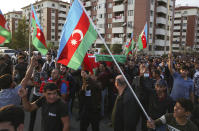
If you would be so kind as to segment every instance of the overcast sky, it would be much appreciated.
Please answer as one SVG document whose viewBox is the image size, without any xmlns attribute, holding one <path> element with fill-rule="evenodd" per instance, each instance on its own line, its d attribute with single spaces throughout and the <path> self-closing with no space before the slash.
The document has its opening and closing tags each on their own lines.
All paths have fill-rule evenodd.
<svg viewBox="0 0 199 131">
<path fill-rule="evenodd" d="M 3 1 L 2 3 L 1 1 L 0 8 L 2 12 L 2 13 L 6 13 L 14 10 L 16 11 L 21 10 L 21 8 L 35 2 L 37 0 L 3 0 Z M 63 0 L 61 1 L 65 1 L 69 2 L 71 0 Z"/>
<path fill-rule="evenodd" d="M 7 13 L 7 12 L 15 10 L 16 11 L 20 10 L 21 8 L 30 4 L 31 3 L 33 3 L 37 0 L 3 0 L 3 2 L 1 2 L 0 7 L 0 8 L 3 13 Z M 196 4 L 199 8 L 199 0 L 176 0 L 176 5 L 182 4 L 180 5 L 186 5 L 188 4 L 190 6 L 196 6 Z M 65 1 L 69 2 L 71 0 L 62 0 Z"/>
</svg>

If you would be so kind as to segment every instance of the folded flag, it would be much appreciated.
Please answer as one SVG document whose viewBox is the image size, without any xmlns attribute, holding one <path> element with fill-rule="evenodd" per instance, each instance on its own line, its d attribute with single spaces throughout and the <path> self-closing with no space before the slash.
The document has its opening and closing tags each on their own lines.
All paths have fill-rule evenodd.
<svg viewBox="0 0 199 131">
<path fill-rule="evenodd" d="M 57 62 L 67 66 L 75 70 L 76 70 L 80 67 L 82 62 L 84 58 L 86 53 L 92 44 L 97 38 L 97 33 L 89 20 L 89 19 L 78 0 L 74 0 L 74 1 L 70 9 L 66 20 L 67 20 L 64 26 L 62 31 L 60 43 L 57 58 Z"/>
<path fill-rule="evenodd" d="M 33 30 L 32 39 L 32 43 L 35 47 L 42 55 L 46 55 L 48 51 L 45 39 L 42 28 L 40 24 L 35 11 L 33 5 L 31 5 L 32 13 L 32 22 L 31 20 Z"/>
<path fill-rule="evenodd" d="M 11 33 L 9 29 L 8 25 L 3 14 L 2 13 L 0 9 L 0 44 L 7 43 L 9 43 L 11 40 Z"/>
<path fill-rule="evenodd" d="M 138 49 L 141 50 L 147 47 L 147 32 L 148 34 L 147 29 L 147 22 L 146 24 L 143 31 L 142 32 L 139 37 L 138 42 Z"/>
</svg>

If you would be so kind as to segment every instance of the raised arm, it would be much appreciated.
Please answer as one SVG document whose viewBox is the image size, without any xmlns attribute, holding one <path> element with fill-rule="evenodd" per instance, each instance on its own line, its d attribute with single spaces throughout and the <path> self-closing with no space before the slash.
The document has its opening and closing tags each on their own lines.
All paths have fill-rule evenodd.
<svg viewBox="0 0 199 131">
<path fill-rule="evenodd" d="M 172 54 L 168 54 L 168 67 L 171 74 L 172 76 L 175 72 L 175 69 L 174 71 L 173 66 Z"/>
<path fill-rule="evenodd" d="M 26 87 L 28 82 L 31 78 L 35 64 L 36 64 L 36 58 L 34 55 L 31 59 L 31 62 L 29 66 L 25 76 L 21 82 L 20 85 L 23 87 L 21 88 L 25 88 Z"/>
</svg>

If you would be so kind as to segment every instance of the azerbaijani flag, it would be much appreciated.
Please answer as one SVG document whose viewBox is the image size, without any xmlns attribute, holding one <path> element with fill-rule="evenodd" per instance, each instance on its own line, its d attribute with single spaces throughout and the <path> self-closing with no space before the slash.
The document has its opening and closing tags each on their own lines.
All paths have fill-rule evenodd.
<svg viewBox="0 0 199 131">
<path fill-rule="evenodd" d="M 132 54 L 132 49 L 133 51 L 134 45 L 133 34 L 132 32 L 130 41 L 131 42 L 127 43 L 126 42 L 125 51 L 126 49 L 125 54 L 126 55 Z"/>
<path fill-rule="evenodd" d="M 80 67 L 83 60 L 87 51 L 95 40 L 97 39 L 97 33 L 89 20 L 89 19 L 78 0 L 75 0 L 72 5 L 70 9 L 67 17 L 66 22 L 63 28 L 60 42 L 59 49 L 57 57 L 57 62 L 67 66 L 75 70 L 76 70 Z"/>
<path fill-rule="evenodd" d="M 7 43 L 9 43 L 11 40 L 11 32 L 10 32 L 6 21 L 0 9 L 0 44 Z"/>
<path fill-rule="evenodd" d="M 32 42 L 35 47 L 42 55 L 46 55 L 48 51 L 47 48 L 46 41 L 45 43 L 45 38 L 43 33 L 42 28 L 40 24 L 35 11 L 33 5 L 31 5 L 32 13 L 32 20 L 31 24 L 32 22 L 33 33 L 32 38 Z"/>
<path fill-rule="evenodd" d="M 147 24 L 146 22 L 144 29 L 140 35 L 138 41 L 138 46 L 139 50 L 141 50 L 147 47 L 147 32 L 148 34 L 147 29 Z"/>
</svg>

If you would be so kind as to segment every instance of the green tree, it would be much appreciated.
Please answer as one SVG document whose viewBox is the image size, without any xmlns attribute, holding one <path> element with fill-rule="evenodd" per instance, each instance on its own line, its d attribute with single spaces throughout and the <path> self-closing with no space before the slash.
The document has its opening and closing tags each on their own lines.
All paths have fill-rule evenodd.
<svg viewBox="0 0 199 131">
<path fill-rule="evenodd" d="M 106 49 L 104 45 L 103 45 L 100 51 L 100 54 L 108 54 L 108 50 Z"/>
<path fill-rule="evenodd" d="M 112 44 L 110 49 L 113 54 L 121 54 L 122 50 L 122 44 Z"/>
<path fill-rule="evenodd" d="M 27 50 L 29 47 L 29 27 L 27 23 L 26 24 L 26 19 L 24 16 L 23 19 L 19 20 L 18 27 L 16 31 L 12 34 L 12 44 L 8 45 L 10 46 L 10 48 L 16 49 Z"/>
<path fill-rule="evenodd" d="M 47 42 L 47 48 L 50 49 L 54 48 L 54 44 L 51 42 Z"/>
</svg>

